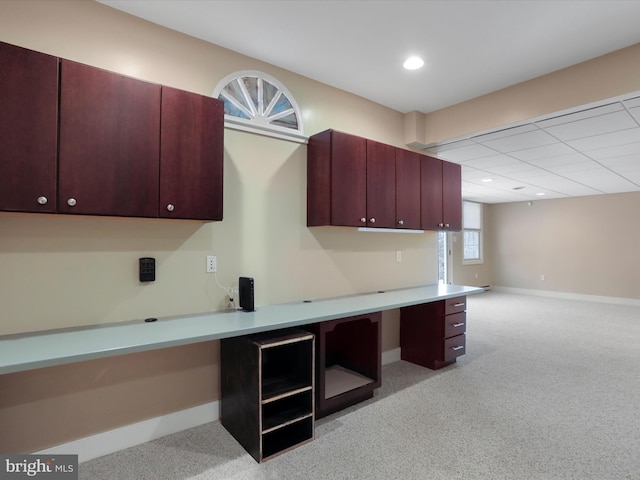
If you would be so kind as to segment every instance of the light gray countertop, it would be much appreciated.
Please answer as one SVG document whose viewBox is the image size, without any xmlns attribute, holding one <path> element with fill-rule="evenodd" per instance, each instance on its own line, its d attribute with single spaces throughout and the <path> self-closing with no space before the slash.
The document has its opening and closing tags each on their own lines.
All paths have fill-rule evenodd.
<svg viewBox="0 0 640 480">
<path fill-rule="evenodd" d="M 4 374 L 104 357 L 164 348 L 302 325 L 436 301 L 457 296 L 481 293 L 482 288 L 452 285 L 428 285 L 422 286 L 325 299 L 290 303 L 258 306 L 254 312 L 224 311 L 159 318 L 155 322 L 135 321 L 95 326 L 52 330 L 32 333 L 0 336 L 0 374 Z"/>
</svg>

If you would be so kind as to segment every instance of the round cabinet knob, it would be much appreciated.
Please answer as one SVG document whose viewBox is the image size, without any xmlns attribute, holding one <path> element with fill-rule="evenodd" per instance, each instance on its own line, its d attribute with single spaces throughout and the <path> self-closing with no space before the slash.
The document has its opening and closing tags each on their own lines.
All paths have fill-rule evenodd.
<svg viewBox="0 0 640 480">
<path fill-rule="evenodd" d="M 438 226 L 442 228 L 443 226 L 444 228 L 444 224 L 443 223 L 439 223 Z"/>
<path fill-rule="evenodd" d="M 67 201 L 68 206 L 72 207 L 76 205 L 77 203 L 76 199 L 74 198 L 69 198 Z"/>
<path fill-rule="evenodd" d="M 370 218 L 370 223 L 375 223 L 376 221 L 375 217 L 371 217 L 373 218 Z"/>
<path fill-rule="evenodd" d="M 403 220 L 399 220 L 398 223 L 398 224 L 402 226 L 403 224 L 404 226 L 404 222 Z"/>
<path fill-rule="evenodd" d="M 366 223 L 366 219 L 365 217 L 361 217 L 360 221 L 362 222 L 360 223 Z"/>
<path fill-rule="evenodd" d="M 448 228 L 450 227 L 450 224 L 447 223 L 446 225 L 445 223 L 445 227 Z"/>
<path fill-rule="evenodd" d="M 48 200 L 46 196 L 41 196 L 37 198 L 37 200 L 38 204 L 42 205 L 46 205 L 48 202 Z"/>
<path fill-rule="evenodd" d="M 175 208 L 173 204 L 168 204 L 166 208 L 169 212 L 173 212 Z"/>
</svg>

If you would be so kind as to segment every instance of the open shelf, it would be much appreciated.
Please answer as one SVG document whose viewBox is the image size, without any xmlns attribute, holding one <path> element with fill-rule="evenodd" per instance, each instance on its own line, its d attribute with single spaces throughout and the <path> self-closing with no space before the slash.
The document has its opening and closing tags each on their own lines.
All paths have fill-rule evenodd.
<svg viewBox="0 0 640 480">
<path fill-rule="evenodd" d="M 313 417 L 311 414 L 309 417 L 294 423 L 289 424 L 278 429 L 264 434 L 262 441 L 262 461 L 267 460 L 275 455 L 283 453 L 293 448 L 313 440 Z"/>
<path fill-rule="evenodd" d="M 222 339 L 221 344 L 221 423 L 255 459 L 259 462 L 312 440 L 314 433 L 314 341 L 314 336 L 307 331 L 288 329 L 269 333 Z"/>
<path fill-rule="evenodd" d="M 372 397 L 374 390 L 381 386 L 381 312 L 342 318 L 307 326 L 308 330 L 316 335 L 316 394 L 315 417 L 320 418 Z"/>
<path fill-rule="evenodd" d="M 275 401 L 267 402 L 263 402 L 262 411 L 262 429 L 264 433 L 306 417 L 313 414 L 313 392 L 310 388 L 297 394 L 283 397 Z"/>
</svg>

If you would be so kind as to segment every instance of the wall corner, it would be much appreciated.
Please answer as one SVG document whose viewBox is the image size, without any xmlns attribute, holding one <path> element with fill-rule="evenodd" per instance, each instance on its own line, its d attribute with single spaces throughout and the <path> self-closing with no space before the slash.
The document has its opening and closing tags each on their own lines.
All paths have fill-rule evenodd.
<svg viewBox="0 0 640 480">
<path fill-rule="evenodd" d="M 404 120 L 404 142 L 406 146 L 419 149 L 424 149 L 426 145 L 425 140 L 425 115 L 422 113 L 417 111 L 413 111 L 404 114 L 403 118 Z"/>
</svg>

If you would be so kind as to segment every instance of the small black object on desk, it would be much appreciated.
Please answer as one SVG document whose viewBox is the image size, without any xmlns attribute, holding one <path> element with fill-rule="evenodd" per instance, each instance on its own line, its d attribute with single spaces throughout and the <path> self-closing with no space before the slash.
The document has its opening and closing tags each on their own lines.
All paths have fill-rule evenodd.
<svg viewBox="0 0 640 480">
<path fill-rule="evenodd" d="M 254 304 L 254 279 L 251 277 L 239 277 L 239 304 L 242 311 L 249 312 L 255 311 Z"/>
</svg>

